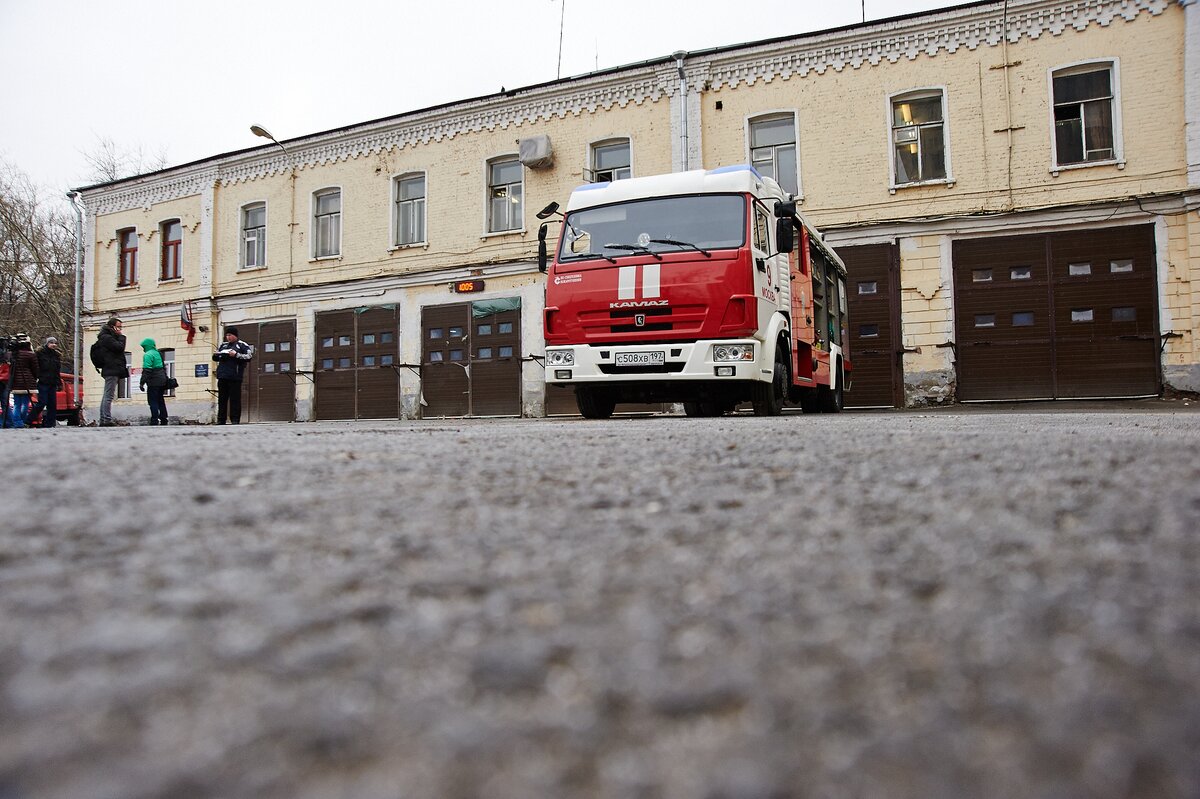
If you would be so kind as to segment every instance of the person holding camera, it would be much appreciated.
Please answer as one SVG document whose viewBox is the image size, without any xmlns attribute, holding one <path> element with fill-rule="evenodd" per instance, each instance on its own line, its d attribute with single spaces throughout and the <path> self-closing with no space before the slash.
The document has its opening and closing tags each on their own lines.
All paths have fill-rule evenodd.
<svg viewBox="0 0 1200 799">
<path fill-rule="evenodd" d="M 57 393 L 62 386 L 61 375 L 61 354 L 58 348 L 58 341 L 55 336 L 46 337 L 44 346 L 35 353 L 38 365 L 38 379 L 37 383 L 38 401 L 30 409 L 29 416 L 31 420 L 42 414 L 41 427 L 46 428 L 56 427 L 57 407 Z"/>
<path fill-rule="evenodd" d="M 11 426 L 18 429 L 24 427 L 28 418 L 32 394 L 37 388 L 39 375 L 37 358 L 33 351 L 30 339 L 27 334 L 21 333 L 16 336 L 16 350 L 13 356 L 11 366 L 11 392 L 13 404 Z"/>
<path fill-rule="evenodd" d="M 100 408 L 99 427 L 116 426 L 111 413 L 112 400 L 117 396 L 120 381 L 130 376 L 125 358 L 126 337 L 122 334 L 123 324 L 118 318 L 114 317 L 109 319 L 99 333 L 96 345 L 99 351 L 100 361 L 100 373 L 104 380 L 104 388 Z"/>
<path fill-rule="evenodd" d="M 217 424 L 222 425 L 226 423 L 227 416 L 232 424 L 239 424 L 241 412 L 241 392 L 245 366 L 253 356 L 253 348 L 238 338 L 238 328 L 230 326 L 225 329 L 225 339 L 211 359 L 218 363 L 216 374 L 218 386 L 218 403 Z"/>
<path fill-rule="evenodd" d="M 165 401 L 165 393 L 167 389 L 168 376 L 163 359 L 153 339 L 147 337 L 141 341 L 141 345 L 144 351 L 143 366 L 138 386 L 146 391 L 151 414 L 150 426 L 165 426 L 169 423 Z"/>
</svg>

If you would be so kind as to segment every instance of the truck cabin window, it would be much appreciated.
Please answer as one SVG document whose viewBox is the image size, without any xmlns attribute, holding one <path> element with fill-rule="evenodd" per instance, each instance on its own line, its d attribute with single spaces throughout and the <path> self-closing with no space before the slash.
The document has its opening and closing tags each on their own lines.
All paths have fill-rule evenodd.
<svg viewBox="0 0 1200 799">
<path fill-rule="evenodd" d="M 745 218 L 747 199 L 740 195 L 693 195 L 636 201 L 583 209 L 567 214 L 558 259 L 561 263 L 603 258 L 608 259 L 640 253 L 661 253 L 695 251 L 710 255 L 710 251 L 744 247 L 747 224 Z"/>
</svg>

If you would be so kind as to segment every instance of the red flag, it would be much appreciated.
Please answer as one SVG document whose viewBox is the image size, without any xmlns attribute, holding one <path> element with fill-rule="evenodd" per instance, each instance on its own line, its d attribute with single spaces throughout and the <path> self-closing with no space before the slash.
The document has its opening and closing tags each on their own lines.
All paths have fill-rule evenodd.
<svg viewBox="0 0 1200 799">
<path fill-rule="evenodd" d="M 181 315 L 180 322 L 181 328 L 187 331 L 187 335 L 186 342 L 190 345 L 193 341 L 195 333 L 195 327 L 191 311 L 190 302 L 186 301 L 181 305 Z"/>
</svg>

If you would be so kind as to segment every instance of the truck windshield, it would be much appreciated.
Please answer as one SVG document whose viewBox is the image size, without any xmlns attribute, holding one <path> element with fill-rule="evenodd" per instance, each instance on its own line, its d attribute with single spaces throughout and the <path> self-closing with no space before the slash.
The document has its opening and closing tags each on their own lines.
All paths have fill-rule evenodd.
<svg viewBox="0 0 1200 799">
<path fill-rule="evenodd" d="M 707 255 L 710 250 L 738 248 L 744 245 L 746 226 L 745 218 L 746 198 L 740 195 L 720 195 L 712 194 L 649 199 L 583 209 L 567 214 L 557 260 L 565 262 L 626 256 L 632 253 L 656 253 L 695 250 Z"/>
</svg>

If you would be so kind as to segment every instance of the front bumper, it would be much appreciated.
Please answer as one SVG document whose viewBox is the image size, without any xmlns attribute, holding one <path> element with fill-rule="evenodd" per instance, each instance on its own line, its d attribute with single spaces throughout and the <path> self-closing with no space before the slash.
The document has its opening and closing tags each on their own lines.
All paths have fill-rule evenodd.
<svg viewBox="0 0 1200 799">
<path fill-rule="evenodd" d="M 772 364 L 765 360 L 763 343 L 753 339 L 703 340 L 689 343 L 585 345 L 547 347 L 545 379 L 548 384 L 567 385 L 588 383 L 687 381 L 770 381 Z M 713 356 L 714 345 L 735 345 L 754 346 L 754 360 L 730 361 L 714 361 Z M 662 352 L 664 363 L 660 366 L 616 366 L 617 355 L 627 353 L 651 353 Z M 574 364 L 552 364 L 551 353 L 571 352 Z"/>
</svg>

